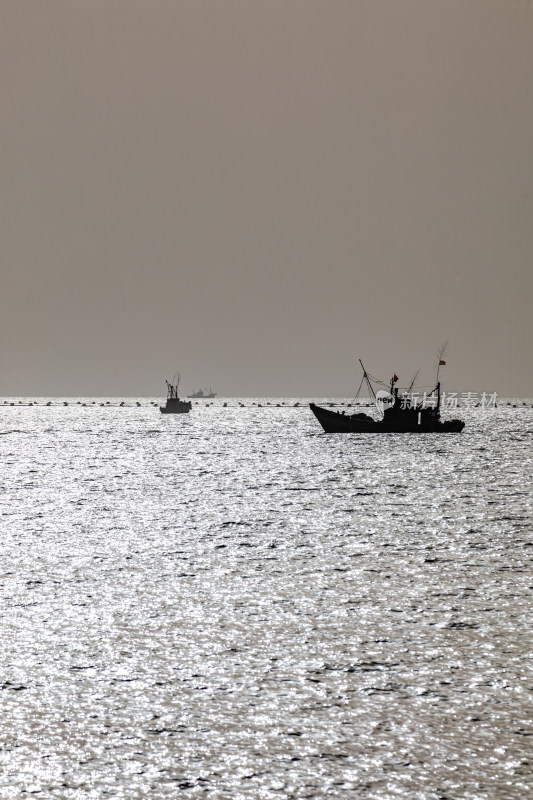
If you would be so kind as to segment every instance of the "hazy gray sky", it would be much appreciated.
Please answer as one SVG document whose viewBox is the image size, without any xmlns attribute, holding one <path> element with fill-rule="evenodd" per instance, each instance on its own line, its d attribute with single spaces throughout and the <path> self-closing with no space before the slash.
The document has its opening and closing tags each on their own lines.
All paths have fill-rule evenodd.
<svg viewBox="0 0 533 800">
<path fill-rule="evenodd" d="M 87 0 L 0 0 L 1 178 L 0 395 L 147 395 L 164 393 L 164 379 L 180 370 L 184 392 L 205 384 L 226 395 L 352 395 L 359 381 L 357 356 L 376 374 L 408 380 L 420 365 L 428 382 L 438 345 L 450 339 L 448 365 L 443 375 L 447 388 L 533 396 L 533 9 L 527 0 Z"/>
</svg>

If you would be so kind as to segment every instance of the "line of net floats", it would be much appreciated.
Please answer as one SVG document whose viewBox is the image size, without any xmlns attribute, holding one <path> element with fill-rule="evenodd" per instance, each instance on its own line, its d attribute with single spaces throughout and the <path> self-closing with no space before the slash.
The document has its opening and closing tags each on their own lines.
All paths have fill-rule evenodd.
<svg viewBox="0 0 533 800">
<path fill-rule="evenodd" d="M 38 406 L 47 407 L 51 406 L 112 407 L 136 408 L 141 407 L 158 407 L 161 403 L 156 401 L 135 402 L 119 401 L 80 401 L 72 400 L 68 401 L 56 400 L 41 401 L 37 400 L 2 400 L 0 405 L 23 407 Z M 308 403 L 304 401 L 258 402 L 251 401 L 246 403 L 238 400 L 230 401 L 221 402 L 193 402 L 193 405 L 204 407 L 267 407 L 281 407 L 308 408 Z M 350 407 L 354 406 L 361 407 L 372 407 L 373 403 L 367 402 L 354 403 L 350 402 L 328 402 L 327 405 Z"/>
<path fill-rule="evenodd" d="M 139 401 L 130 402 L 123 400 L 119 402 L 115 401 L 47 400 L 8 400 L 4 399 L 0 405 L 9 406 L 25 407 L 40 406 L 44 407 L 57 406 L 66 407 L 70 406 L 93 407 L 121 407 L 128 408 L 151 407 L 158 407 L 160 403 L 152 400 L 143 402 Z M 283 401 L 279 402 L 273 401 L 257 402 L 253 401 L 243 402 L 239 400 L 231 400 L 222 402 L 205 402 L 195 401 L 193 405 L 204 407 L 238 407 L 242 408 L 251 407 L 261 408 L 265 407 L 278 408 L 282 407 L 303 408 L 308 408 L 308 401 Z M 329 407 L 364 408 L 373 408 L 374 404 L 366 400 L 349 402 L 341 401 L 337 402 L 331 401 L 320 401 Z M 530 404 L 524 401 L 515 400 L 503 401 L 499 400 L 498 407 L 504 406 L 513 408 L 530 407 Z"/>
</svg>

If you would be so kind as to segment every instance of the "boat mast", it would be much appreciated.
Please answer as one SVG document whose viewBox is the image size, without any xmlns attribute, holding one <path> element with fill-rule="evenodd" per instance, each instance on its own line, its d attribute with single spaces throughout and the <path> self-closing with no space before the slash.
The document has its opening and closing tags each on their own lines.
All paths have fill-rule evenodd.
<svg viewBox="0 0 533 800">
<path fill-rule="evenodd" d="M 437 415 L 440 409 L 440 384 L 439 375 L 440 367 L 446 365 L 446 361 L 445 359 L 447 355 L 448 341 L 446 341 L 441 347 L 438 354 L 437 373 L 437 411 Z"/>
<path fill-rule="evenodd" d="M 365 380 L 373 398 L 376 402 L 376 396 L 374 390 L 372 386 L 367 372 L 361 360 L 362 359 L 359 359 L 359 363 L 360 363 L 364 373 L 363 378 Z"/>
</svg>

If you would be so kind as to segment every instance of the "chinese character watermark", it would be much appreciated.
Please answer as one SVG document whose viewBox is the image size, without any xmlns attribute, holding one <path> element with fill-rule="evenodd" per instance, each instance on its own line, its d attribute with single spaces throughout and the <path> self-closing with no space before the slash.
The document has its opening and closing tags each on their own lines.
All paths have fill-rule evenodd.
<svg viewBox="0 0 533 800">
<path fill-rule="evenodd" d="M 454 392 L 443 392 L 440 397 L 440 409 L 471 408 L 492 409 L 497 408 L 498 393 L 476 392 L 469 391 L 460 393 Z M 404 392 L 398 399 L 401 409 L 416 409 L 437 408 L 438 398 L 435 392 L 429 393 L 412 392 Z M 376 404 L 381 411 L 393 404 L 395 400 L 390 393 L 382 391 L 376 394 Z"/>
</svg>

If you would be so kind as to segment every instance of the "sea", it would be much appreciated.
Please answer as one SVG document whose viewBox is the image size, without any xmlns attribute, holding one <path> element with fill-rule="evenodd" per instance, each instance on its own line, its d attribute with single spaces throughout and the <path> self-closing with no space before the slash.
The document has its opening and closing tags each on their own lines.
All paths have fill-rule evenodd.
<svg viewBox="0 0 533 800">
<path fill-rule="evenodd" d="M 495 408 L 459 408 L 454 414 L 467 422 L 462 434 L 324 434 L 303 398 L 247 398 L 194 402 L 191 414 L 161 415 L 157 398 L 11 398 L 0 400 L 0 797 L 72 800 L 198 798 L 229 800 L 316 798 L 393 800 L 523 800 L 533 790 L 533 448 L 533 399 L 500 400 Z M 349 401 L 314 398 L 318 403 L 349 406 Z"/>
</svg>

